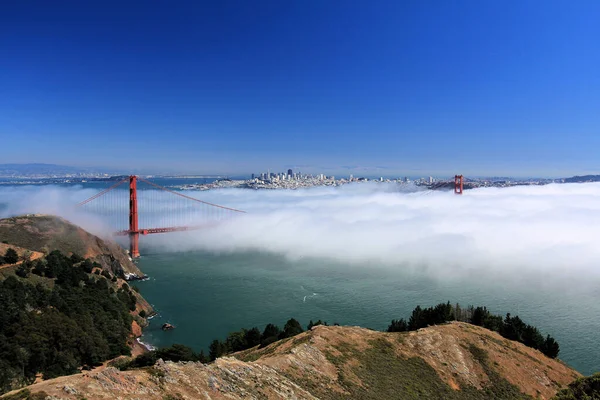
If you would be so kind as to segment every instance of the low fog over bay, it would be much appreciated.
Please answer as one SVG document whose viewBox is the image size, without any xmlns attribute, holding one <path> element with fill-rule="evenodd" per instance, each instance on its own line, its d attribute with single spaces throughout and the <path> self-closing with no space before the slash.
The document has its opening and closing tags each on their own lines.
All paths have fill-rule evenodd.
<svg viewBox="0 0 600 400">
<path fill-rule="evenodd" d="M 308 257 L 333 259 L 345 263 L 425 271 L 433 276 L 452 277 L 476 273 L 529 275 L 542 280 L 570 278 L 585 281 L 600 278 L 600 248 L 595 240 L 600 234 L 600 184 L 558 184 L 514 187 L 502 189 L 486 188 L 467 191 L 462 197 L 446 191 L 422 191 L 413 186 L 369 183 L 333 188 L 316 188 L 292 191 L 285 190 L 261 191 L 230 189 L 185 193 L 196 198 L 248 211 L 215 225 L 191 232 L 143 237 L 143 241 L 163 251 L 205 250 L 215 252 L 260 251 L 276 253 L 294 259 Z M 100 217 L 69 207 L 93 194 L 95 190 L 78 187 L 1 187 L 0 194 L 6 206 L 2 212 L 4 216 L 27 212 L 35 212 L 59 214 L 93 232 L 107 235 L 111 231 Z M 159 209 L 155 215 L 147 215 L 146 219 L 156 226 L 162 225 Z M 124 201 L 120 206 L 125 214 L 127 205 Z M 168 194 L 163 194 L 166 203 L 170 198 Z"/>
</svg>

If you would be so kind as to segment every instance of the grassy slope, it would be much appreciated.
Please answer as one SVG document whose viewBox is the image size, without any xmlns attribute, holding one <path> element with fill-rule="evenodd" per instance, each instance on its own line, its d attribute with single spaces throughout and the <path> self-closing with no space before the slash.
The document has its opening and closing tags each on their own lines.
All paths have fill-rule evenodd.
<svg viewBox="0 0 600 400">
<path fill-rule="evenodd" d="M 167 395 L 177 393 L 186 399 L 205 398 L 208 394 L 212 399 L 275 398 L 320 399 L 502 399 L 552 398 L 560 386 L 565 386 L 579 375 L 556 360 L 548 359 L 539 352 L 526 350 L 522 344 L 502 340 L 490 341 L 496 334 L 481 328 L 469 329 L 463 323 L 432 327 L 409 333 L 383 333 L 355 327 L 318 327 L 295 337 L 279 341 L 261 349 L 257 348 L 234 354 L 236 358 L 222 358 L 209 365 L 194 363 L 161 363 L 149 368 L 119 372 L 115 370 L 94 371 L 77 376 L 60 378 L 30 387 L 31 392 L 45 391 L 50 395 L 73 399 L 78 397 L 65 395 L 62 386 L 67 385 L 76 389 L 80 396 L 90 400 L 108 398 L 164 400 Z M 518 384 L 514 383 L 516 363 L 528 366 L 526 370 L 516 372 Z M 442 357 L 447 363 L 435 364 L 436 357 Z"/>
</svg>

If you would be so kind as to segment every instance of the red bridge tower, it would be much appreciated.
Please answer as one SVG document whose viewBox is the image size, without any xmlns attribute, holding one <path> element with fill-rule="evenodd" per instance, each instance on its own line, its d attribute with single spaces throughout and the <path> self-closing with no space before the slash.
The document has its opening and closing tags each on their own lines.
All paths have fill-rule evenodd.
<svg viewBox="0 0 600 400">
<path fill-rule="evenodd" d="M 137 176 L 133 175 L 129 177 L 130 187 L 130 196 L 129 219 L 130 252 L 130 256 L 133 258 L 137 258 L 140 257 L 139 246 L 138 212 L 137 195 Z"/>
<path fill-rule="evenodd" d="M 463 182 L 464 180 L 463 175 L 455 175 L 454 188 L 454 190 L 455 194 L 462 195 L 463 191 Z"/>
</svg>

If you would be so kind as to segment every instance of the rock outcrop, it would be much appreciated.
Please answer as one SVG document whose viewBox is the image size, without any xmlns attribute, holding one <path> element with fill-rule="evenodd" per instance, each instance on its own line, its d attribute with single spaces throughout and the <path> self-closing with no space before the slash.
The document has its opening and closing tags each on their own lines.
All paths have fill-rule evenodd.
<svg viewBox="0 0 600 400">
<path fill-rule="evenodd" d="M 171 324 L 167 323 L 166 323 L 162 325 L 161 329 L 164 331 L 172 330 L 176 327 Z"/>
</svg>

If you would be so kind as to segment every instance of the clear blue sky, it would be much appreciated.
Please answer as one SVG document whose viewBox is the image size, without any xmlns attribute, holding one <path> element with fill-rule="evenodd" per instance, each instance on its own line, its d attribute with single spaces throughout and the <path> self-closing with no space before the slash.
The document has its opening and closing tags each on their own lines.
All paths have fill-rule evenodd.
<svg viewBox="0 0 600 400">
<path fill-rule="evenodd" d="M 560 175 L 600 172 L 600 1 L 443 1 L 175 1 L 43 1 L 4 1 L 0 6 L 0 163 L 31 162 L 206 173 L 248 173 L 292 167 L 340 174 L 363 169 L 383 174 Z"/>
</svg>

